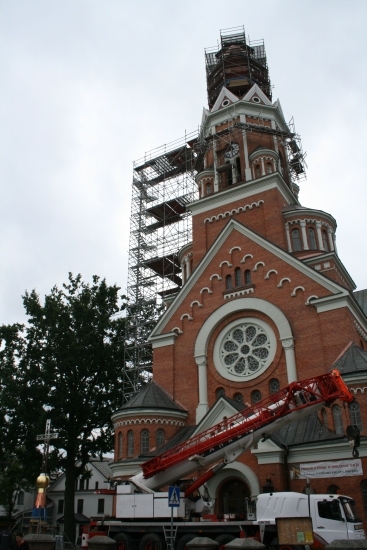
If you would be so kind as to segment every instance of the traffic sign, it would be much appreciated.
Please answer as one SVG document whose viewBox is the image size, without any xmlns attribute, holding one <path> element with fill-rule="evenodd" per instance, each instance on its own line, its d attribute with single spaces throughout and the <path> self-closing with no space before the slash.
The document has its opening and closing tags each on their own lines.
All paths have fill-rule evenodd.
<svg viewBox="0 0 367 550">
<path fill-rule="evenodd" d="M 180 490 L 179 488 L 174 486 L 170 486 L 168 489 L 168 506 L 172 508 L 175 507 L 179 507 L 180 505 Z"/>
</svg>

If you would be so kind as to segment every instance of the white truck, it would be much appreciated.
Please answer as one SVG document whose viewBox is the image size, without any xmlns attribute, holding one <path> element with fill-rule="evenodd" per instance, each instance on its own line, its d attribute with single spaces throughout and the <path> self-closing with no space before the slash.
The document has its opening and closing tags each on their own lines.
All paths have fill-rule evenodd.
<svg viewBox="0 0 367 550">
<path fill-rule="evenodd" d="M 93 522 L 83 532 L 82 545 L 86 547 L 89 537 L 107 533 L 118 542 L 119 550 L 132 550 L 138 544 L 139 550 L 164 550 L 165 543 L 174 544 L 181 550 L 193 536 L 207 536 L 217 541 L 222 546 L 236 537 L 253 537 L 268 545 L 281 548 L 277 541 L 277 522 L 282 518 L 305 518 L 310 526 L 299 532 L 296 546 L 303 546 L 315 539 L 319 547 L 336 539 L 356 539 L 365 538 L 363 527 L 354 510 L 354 500 L 347 496 L 333 495 L 306 495 L 293 492 L 269 493 L 260 494 L 252 500 L 246 500 L 245 512 L 240 518 L 229 514 L 220 517 L 214 513 L 212 498 L 205 493 L 205 482 L 247 450 L 280 428 L 325 406 L 330 406 L 337 398 L 348 403 L 354 400 L 338 371 L 334 370 L 326 374 L 291 384 L 273 395 L 242 411 L 144 463 L 141 472 L 126 481 L 116 482 L 114 489 L 97 491 L 101 493 L 108 492 L 116 495 L 116 518 Z M 159 491 L 170 485 L 179 485 L 183 481 L 186 485 L 178 508 L 168 508 L 168 493 Z M 212 464 L 216 465 L 187 487 L 187 476 Z"/>
</svg>

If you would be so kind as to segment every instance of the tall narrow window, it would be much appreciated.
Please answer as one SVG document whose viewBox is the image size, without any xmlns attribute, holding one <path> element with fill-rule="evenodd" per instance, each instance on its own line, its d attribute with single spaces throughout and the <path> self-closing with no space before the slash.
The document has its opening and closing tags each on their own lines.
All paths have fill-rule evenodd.
<svg viewBox="0 0 367 550">
<path fill-rule="evenodd" d="M 128 456 L 133 456 L 134 454 L 134 435 L 133 431 L 130 430 L 128 433 L 127 440 L 128 438 L 128 443 L 127 452 Z"/>
<path fill-rule="evenodd" d="M 344 433 L 342 418 L 342 413 L 341 409 L 339 405 L 333 405 L 332 408 L 332 413 L 334 424 L 334 428 L 335 432 L 339 435 L 343 435 Z"/>
<path fill-rule="evenodd" d="M 327 233 L 324 229 L 322 232 L 322 238 L 323 246 L 325 251 L 329 251 L 329 249 L 328 238 Z"/>
<path fill-rule="evenodd" d="M 82 499 L 78 499 L 77 502 L 77 512 L 78 514 L 82 514 L 83 512 L 83 508 L 84 500 Z"/>
<path fill-rule="evenodd" d="M 118 458 L 121 458 L 123 454 L 123 437 L 121 432 L 119 432 L 118 435 L 118 453 L 117 451 Z"/>
<path fill-rule="evenodd" d="M 248 268 L 248 270 L 245 270 L 244 275 L 245 285 L 247 285 L 251 284 L 252 280 L 251 282 L 251 272 Z"/>
<path fill-rule="evenodd" d="M 240 159 L 237 156 L 236 160 L 236 164 L 237 174 L 238 181 L 240 181 L 242 180 L 241 171 Z"/>
<path fill-rule="evenodd" d="M 251 394 L 251 403 L 254 404 L 260 401 L 261 399 L 261 392 L 258 390 L 253 390 Z"/>
<path fill-rule="evenodd" d="M 261 168 L 259 164 L 256 164 L 255 167 L 255 176 L 256 178 L 261 176 Z"/>
<path fill-rule="evenodd" d="M 328 418 L 327 414 L 326 409 L 322 409 L 321 414 L 322 418 L 322 422 L 325 427 L 327 428 L 328 426 Z"/>
<path fill-rule="evenodd" d="M 157 449 L 165 443 L 165 433 L 163 429 L 158 429 L 156 432 L 156 447 Z"/>
<path fill-rule="evenodd" d="M 211 183 L 206 183 L 206 195 L 210 195 L 212 192 L 212 187 Z"/>
<path fill-rule="evenodd" d="M 273 167 L 271 163 L 269 162 L 267 162 L 266 165 L 266 173 L 269 174 L 273 173 Z"/>
<path fill-rule="evenodd" d="M 149 439 L 149 432 L 147 429 L 143 429 L 141 432 L 141 441 L 140 450 L 141 454 L 145 454 L 149 452 L 150 446 Z"/>
<path fill-rule="evenodd" d="M 273 394 L 279 391 L 280 387 L 279 379 L 273 378 L 269 381 L 269 393 L 272 394 Z"/>
<path fill-rule="evenodd" d="M 85 480 L 86 479 L 82 478 L 80 480 L 79 486 L 79 490 L 84 490 Z"/>
<path fill-rule="evenodd" d="M 235 286 L 237 287 L 241 287 L 242 285 L 241 269 L 238 267 L 236 267 L 235 270 Z"/>
<path fill-rule="evenodd" d="M 313 228 L 308 228 L 308 236 L 309 248 L 312 250 L 316 250 L 317 248 L 315 232 Z"/>
<path fill-rule="evenodd" d="M 17 505 L 24 505 L 24 492 L 22 491 L 21 490 L 18 494 L 17 501 Z"/>
<path fill-rule="evenodd" d="M 301 251 L 302 249 L 300 234 L 300 233 L 299 229 L 293 229 L 291 235 L 292 235 L 292 239 L 293 251 Z"/>
<path fill-rule="evenodd" d="M 105 503 L 105 499 L 98 499 L 98 505 L 97 512 L 98 514 L 102 514 L 104 513 Z"/>
<path fill-rule="evenodd" d="M 62 514 L 64 510 L 64 501 L 63 499 L 59 499 L 58 502 L 58 508 L 57 512 L 58 514 Z"/>
<path fill-rule="evenodd" d="M 232 288 L 232 277 L 231 275 L 227 275 L 225 280 L 226 282 L 226 290 L 231 290 Z"/>
<path fill-rule="evenodd" d="M 357 426 L 362 433 L 363 428 L 360 410 L 360 407 L 357 401 L 354 401 L 348 405 L 349 410 L 350 422 L 353 425 Z"/>
</svg>

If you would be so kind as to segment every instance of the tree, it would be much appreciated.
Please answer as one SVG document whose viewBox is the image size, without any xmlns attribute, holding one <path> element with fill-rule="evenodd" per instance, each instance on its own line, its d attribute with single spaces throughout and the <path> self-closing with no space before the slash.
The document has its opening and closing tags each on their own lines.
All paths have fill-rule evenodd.
<svg viewBox="0 0 367 550">
<path fill-rule="evenodd" d="M 23 328 L 18 325 L 14 332 L 21 343 L 17 349 L 18 359 L 8 360 L 7 382 L 12 391 L 7 393 L 8 401 L 22 398 L 24 405 L 21 412 L 17 412 L 23 419 L 28 407 L 38 407 L 37 419 L 44 424 L 46 418 L 50 418 L 54 430 L 59 433 L 59 438 L 52 441 L 58 453 L 58 464 L 65 472 L 66 480 L 64 502 L 65 533 L 71 541 L 75 536 L 74 513 L 75 479 L 84 472 L 87 463 L 91 456 L 99 456 L 113 448 L 113 431 L 110 417 L 112 412 L 120 405 L 122 384 L 124 319 L 119 313 L 125 308 L 124 297 L 119 297 L 119 289 L 116 285 L 108 286 L 105 281 L 94 275 L 92 285 L 83 282 L 81 276 L 69 274 L 68 283 L 59 288 L 55 286 L 42 304 L 36 291 L 24 294 L 23 301 L 28 318 L 27 326 Z"/>
</svg>

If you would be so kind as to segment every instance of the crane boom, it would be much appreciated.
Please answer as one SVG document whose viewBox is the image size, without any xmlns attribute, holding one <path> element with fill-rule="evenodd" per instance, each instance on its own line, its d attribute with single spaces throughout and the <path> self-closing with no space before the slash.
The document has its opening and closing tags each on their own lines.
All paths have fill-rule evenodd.
<svg viewBox="0 0 367 550">
<path fill-rule="evenodd" d="M 234 460 L 247 449 L 255 445 L 258 441 L 294 421 L 339 399 L 348 402 L 353 402 L 354 398 L 336 369 L 328 373 L 301 381 L 293 382 L 285 388 L 232 416 L 144 463 L 142 467 L 143 472 L 132 477 L 131 481 L 148 490 L 155 490 L 195 471 L 200 467 L 208 466 L 220 460 L 229 463 Z"/>
</svg>

